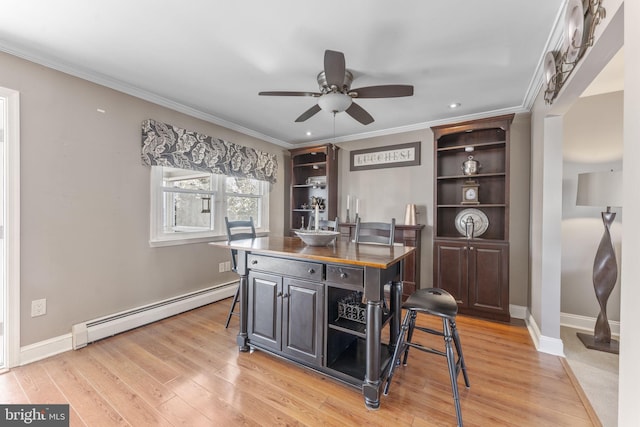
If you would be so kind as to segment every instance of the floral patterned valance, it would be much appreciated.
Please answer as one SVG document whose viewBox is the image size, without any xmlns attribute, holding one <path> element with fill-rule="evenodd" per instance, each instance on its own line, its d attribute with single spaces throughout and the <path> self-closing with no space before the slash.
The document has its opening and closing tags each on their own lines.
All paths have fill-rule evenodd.
<svg viewBox="0 0 640 427">
<path fill-rule="evenodd" d="M 277 159 L 275 155 L 263 152 L 226 141 L 156 121 L 149 118 L 142 122 L 142 163 L 150 166 L 155 165 L 210 172 L 224 175 L 255 179 L 275 183 L 277 171 Z"/>
</svg>

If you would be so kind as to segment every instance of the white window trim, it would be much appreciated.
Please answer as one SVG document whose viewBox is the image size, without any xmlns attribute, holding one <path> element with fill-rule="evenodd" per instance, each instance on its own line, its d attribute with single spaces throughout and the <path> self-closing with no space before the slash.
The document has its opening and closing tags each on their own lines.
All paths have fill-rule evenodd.
<svg viewBox="0 0 640 427">
<path fill-rule="evenodd" d="M 163 176 L 162 167 L 151 167 L 150 184 L 150 235 L 149 246 L 154 247 L 160 247 L 227 240 L 226 231 L 224 224 L 224 217 L 226 213 L 226 203 L 227 195 L 224 191 L 212 190 L 211 208 L 214 212 L 214 226 L 212 230 L 184 233 L 163 233 L 158 230 L 162 230 L 164 209 L 163 202 L 163 194 L 166 188 L 162 186 Z M 261 218 L 253 218 L 257 225 L 256 230 L 257 235 L 266 235 L 269 231 L 269 183 L 264 182 L 261 212 Z M 253 195 L 245 195 L 241 196 L 258 197 Z M 220 187 L 224 190 L 224 184 Z M 202 193 L 207 191 L 197 191 Z"/>
</svg>

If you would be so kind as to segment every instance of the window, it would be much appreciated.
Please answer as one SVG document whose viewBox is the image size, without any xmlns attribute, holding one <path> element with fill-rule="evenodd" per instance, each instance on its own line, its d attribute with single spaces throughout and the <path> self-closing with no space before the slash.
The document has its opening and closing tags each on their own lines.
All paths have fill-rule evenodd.
<svg viewBox="0 0 640 427">
<path fill-rule="evenodd" d="M 160 246 L 211 241 L 219 237 L 227 237 L 223 217 L 228 216 L 230 220 L 253 218 L 257 232 L 268 232 L 268 190 L 269 186 L 267 182 L 244 178 L 239 178 L 168 167 L 154 166 L 151 169 L 151 232 L 150 245 Z"/>
</svg>

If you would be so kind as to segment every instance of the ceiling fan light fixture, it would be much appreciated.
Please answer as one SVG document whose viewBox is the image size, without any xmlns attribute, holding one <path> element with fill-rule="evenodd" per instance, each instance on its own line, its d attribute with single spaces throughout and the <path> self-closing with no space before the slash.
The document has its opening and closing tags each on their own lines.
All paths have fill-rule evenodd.
<svg viewBox="0 0 640 427">
<path fill-rule="evenodd" d="M 324 94 L 318 99 L 318 104 L 322 110 L 332 113 L 336 113 L 345 111 L 350 106 L 352 102 L 352 98 L 348 95 L 340 92 L 329 92 L 331 93 Z"/>
</svg>

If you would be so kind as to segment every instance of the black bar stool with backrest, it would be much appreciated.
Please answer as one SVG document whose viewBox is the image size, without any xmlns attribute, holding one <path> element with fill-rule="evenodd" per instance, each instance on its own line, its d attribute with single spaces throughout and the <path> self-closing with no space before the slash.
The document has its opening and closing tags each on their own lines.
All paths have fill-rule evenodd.
<svg viewBox="0 0 640 427">
<path fill-rule="evenodd" d="M 388 246 L 393 246 L 395 237 L 395 218 L 392 218 L 390 222 L 362 222 L 359 216 L 356 218 L 355 239 L 354 239 L 356 243 L 373 244 Z M 385 296 L 387 294 L 391 295 L 391 281 L 383 287 L 384 291 L 382 297 L 383 311 L 388 312 L 389 310 L 389 305 Z M 400 287 L 400 295 L 402 292 L 402 283 L 397 281 L 396 286 Z"/>
<path fill-rule="evenodd" d="M 395 230 L 395 218 L 392 218 L 390 223 L 380 222 L 361 222 L 360 217 L 356 218 L 355 241 L 357 243 L 376 243 L 390 246 L 394 244 Z"/>
<path fill-rule="evenodd" d="M 252 217 L 247 220 L 241 220 L 229 221 L 227 216 L 225 220 L 228 242 L 245 239 L 252 239 L 256 238 L 256 233 Z M 230 322 L 231 316 L 238 313 L 234 312 L 236 306 L 239 300 L 239 286 L 235 293 L 226 321 L 225 328 L 227 328 Z M 237 250 L 231 248 L 231 253 L 232 271 L 237 272 Z"/>
<path fill-rule="evenodd" d="M 458 308 L 454 297 L 445 290 L 437 288 L 428 288 L 418 290 L 409 297 L 401 307 L 407 311 L 401 326 L 401 330 L 397 340 L 383 394 L 388 395 L 390 385 L 395 369 L 400 363 L 400 356 L 404 353 L 403 365 L 407 365 L 409 349 L 413 347 L 419 350 L 443 356 L 447 359 L 449 373 L 456 413 L 458 426 L 462 426 L 462 417 L 459 399 L 457 380 L 460 371 L 462 371 L 466 388 L 470 387 L 456 323 L 456 319 Z M 445 352 L 427 347 L 413 340 L 415 330 L 444 337 Z M 442 331 L 416 325 L 416 320 L 418 313 L 435 316 L 442 319 Z M 457 354 L 457 361 L 453 350 L 452 341 Z"/>
</svg>

